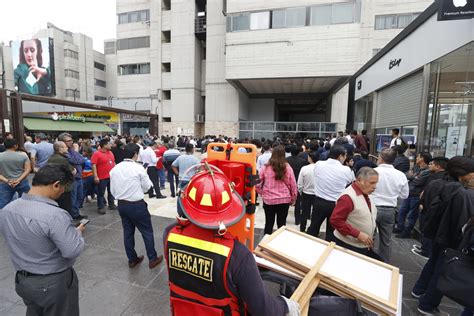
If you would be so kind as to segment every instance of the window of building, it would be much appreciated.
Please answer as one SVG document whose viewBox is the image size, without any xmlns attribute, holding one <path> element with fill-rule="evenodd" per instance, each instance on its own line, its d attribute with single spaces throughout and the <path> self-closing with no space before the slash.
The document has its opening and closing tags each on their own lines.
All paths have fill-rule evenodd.
<svg viewBox="0 0 474 316">
<path fill-rule="evenodd" d="M 336 4 L 332 4 L 332 24 L 353 23 L 354 21 L 354 4 L 352 3 L 340 3 Z"/>
<path fill-rule="evenodd" d="M 105 55 L 114 54 L 116 53 L 116 42 L 114 41 L 105 41 L 104 44 L 104 53 Z"/>
<path fill-rule="evenodd" d="M 149 21 L 149 10 L 142 10 L 138 11 L 127 12 L 119 14 L 118 15 L 118 24 L 134 23 L 139 22 L 144 22 Z"/>
<path fill-rule="evenodd" d="M 117 40 L 117 50 L 136 49 L 141 48 L 145 48 L 150 47 L 150 39 L 148 35 L 144 37 L 126 38 Z"/>
<path fill-rule="evenodd" d="M 78 53 L 72 50 L 68 49 L 64 49 L 64 56 L 70 58 L 72 58 L 78 60 Z"/>
<path fill-rule="evenodd" d="M 94 98 L 95 101 L 100 101 L 107 100 L 107 97 L 99 96 L 95 95 Z"/>
<path fill-rule="evenodd" d="M 80 91 L 76 89 L 66 89 L 65 91 L 66 93 L 66 97 L 76 98 L 80 98 Z"/>
<path fill-rule="evenodd" d="M 171 100 L 171 90 L 162 90 L 162 100 Z"/>
<path fill-rule="evenodd" d="M 65 69 L 65 77 L 76 78 L 74 79 L 79 79 L 79 72 L 69 69 Z"/>
<path fill-rule="evenodd" d="M 163 117 L 163 122 L 171 122 L 171 118 L 169 117 Z"/>
<path fill-rule="evenodd" d="M 249 30 L 250 26 L 250 20 L 249 13 L 241 13 L 243 14 L 238 14 L 230 16 L 231 20 L 231 27 L 232 31 L 245 31 Z"/>
<path fill-rule="evenodd" d="M 106 71 L 106 65 L 103 64 L 98 62 L 94 62 L 94 66 L 95 68 L 100 70 L 102 71 Z"/>
<path fill-rule="evenodd" d="M 410 24 L 414 19 L 419 16 L 419 13 L 403 13 L 405 14 L 389 15 L 379 15 L 375 17 L 375 30 L 394 29 L 399 29 L 404 28 Z"/>
<path fill-rule="evenodd" d="M 171 41 L 171 31 L 164 31 L 160 32 L 162 33 L 161 37 L 162 41 L 162 43 L 170 43 Z"/>
<path fill-rule="evenodd" d="M 272 28 L 283 28 L 285 25 L 285 10 L 276 10 L 272 12 Z"/>
<path fill-rule="evenodd" d="M 166 11 L 171 10 L 171 0 L 162 0 L 162 11 Z"/>
<path fill-rule="evenodd" d="M 304 7 L 302 8 L 294 8 L 286 9 L 285 12 L 285 27 L 294 27 L 305 26 L 306 24 L 306 8 Z"/>
<path fill-rule="evenodd" d="M 162 72 L 171 72 L 171 63 L 162 63 Z"/>
<path fill-rule="evenodd" d="M 250 16 L 250 29 L 252 30 L 256 30 L 269 29 L 270 27 L 270 13 L 271 12 L 267 11 L 265 12 L 261 12 L 251 13 Z"/>
<path fill-rule="evenodd" d="M 106 82 L 104 80 L 96 79 L 95 80 L 95 85 L 98 86 L 106 88 Z"/>
<path fill-rule="evenodd" d="M 120 65 L 117 67 L 118 71 L 118 75 L 126 75 L 145 74 L 149 74 L 150 72 L 150 63 L 141 63 L 139 64 L 132 64 Z"/>
<path fill-rule="evenodd" d="M 325 5 L 321 6 L 311 7 L 311 25 L 329 25 L 331 24 L 332 14 L 332 6 L 330 5 Z"/>
</svg>

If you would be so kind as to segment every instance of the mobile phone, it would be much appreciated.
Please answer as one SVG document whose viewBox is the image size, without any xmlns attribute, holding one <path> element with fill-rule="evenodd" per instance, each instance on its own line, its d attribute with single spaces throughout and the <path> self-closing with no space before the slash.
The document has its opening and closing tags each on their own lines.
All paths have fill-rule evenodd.
<svg viewBox="0 0 474 316">
<path fill-rule="evenodd" d="M 85 226 L 91 221 L 87 219 L 83 219 L 80 221 L 80 225 L 81 224 Z"/>
</svg>

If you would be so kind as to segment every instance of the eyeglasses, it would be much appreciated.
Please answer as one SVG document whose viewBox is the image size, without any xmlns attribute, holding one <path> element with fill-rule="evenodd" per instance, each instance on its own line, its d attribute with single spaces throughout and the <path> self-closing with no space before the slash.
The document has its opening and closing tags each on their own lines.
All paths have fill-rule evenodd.
<svg viewBox="0 0 474 316">
<path fill-rule="evenodd" d="M 69 142 L 73 142 L 73 140 L 71 139 L 69 140 L 65 140 L 64 142 L 68 143 Z"/>
</svg>

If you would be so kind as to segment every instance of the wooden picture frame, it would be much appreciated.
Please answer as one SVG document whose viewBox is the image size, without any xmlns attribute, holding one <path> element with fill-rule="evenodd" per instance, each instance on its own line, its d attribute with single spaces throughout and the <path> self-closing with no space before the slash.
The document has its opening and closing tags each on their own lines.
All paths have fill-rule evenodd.
<svg viewBox="0 0 474 316">
<path fill-rule="evenodd" d="M 366 305 L 376 306 L 378 310 L 385 311 L 389 314 L 395 314 L 398 308 L 399 270 L 398 268 L 341 247 L 336 246 L 334 251 L 330 255 L 326 263 L 333 257 L 348 255 L 347 259 L 351 259 L 363 266 L 367 263 L 372 265 L 372 274 L 374 270 L 387 275 L 390 273 L 390 288 L 384 289 L 385 297 L 379 294 L 378 290 L 375 294 L 367 289 L 367 284 L 354 284 L 343 278 L 335 272 L 329 273 L 325 271 L 324 264 L 319 273 L 321 276 L 321 286 L 327 285 L 340 290 L 340 292 L 348 293 L 366 303 Z M 316 256 L 313 263 L 309 263 L 310 259 L 302 256 L 295 256 L 295 249 L 287 249 L 283 250 L 277 246 L 279 241 L 284 242 L 283 237 L 288 238 L 292 238 L 306 244 L 306 248 L 311 244 L 321 250 L 326 248 L 329 243 L 302 232 L 283 226 L 259 244 L 259 254 L 264 255 L 264 258 L 276 264 L 282 265 L 290 271 L 299 275 L 308 273 L 317 261 Z M 313 255 L 317 256 L 317 251 L 313 249 Z M 380 281 L 376 284 L 380 286 Z M 330 270 L 329 264 L 327 269 Z"/>
</svg>

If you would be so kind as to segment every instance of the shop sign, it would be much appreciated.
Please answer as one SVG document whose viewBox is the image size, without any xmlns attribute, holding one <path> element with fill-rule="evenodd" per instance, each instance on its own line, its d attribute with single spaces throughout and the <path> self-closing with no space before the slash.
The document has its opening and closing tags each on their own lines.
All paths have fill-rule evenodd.
<svg viewBox="0 0 474 316">
<path fill-rule="evenodd" d="M 464 151 L 464 147 L 466 140 L 467 130 L 467 126 L 460 126 L 456 127 L 449 127 L 447 132 L 446 145 L 446 149 L 445 158 L 451 158 L 455 156 L 462 156 Z"/>
<path fill-rule="evenodd" d="M 51 116 L 51 118 L 55 121 L 75 121 L 84 123 L 87 120 L 83 117 L 75 116 L 71 114 L 64 115 L 62 114 L 53 113 Z"/>
<path fill-rule="evenodd" d="M 86 111 L 82 112 L 74 112 L 73 115 L 82 117 L 86 118 L 97 119 L 104 121 L 107 123 L 117 123 L 119 122 L 119 118 L 118 113 L 114 112 L 102 111 Z"/>
<path fill-rule="evenodd" d="M 474 0 L 438 0 L 438 6 L 439 4 L 438 13 L 438 21 L 443 20 L 450 20 L 467 19 L 474 18 Z"/>
<path fill-rule="evenodd" d="M 397 58 L 399 59 L 390 60 L 389 65 L 389 70 L 390 70 L 395 67 L 398 66 L 396 67 L 400 66 L 400 64 L 402 60 L 401 58 Z"/>
</svg>

